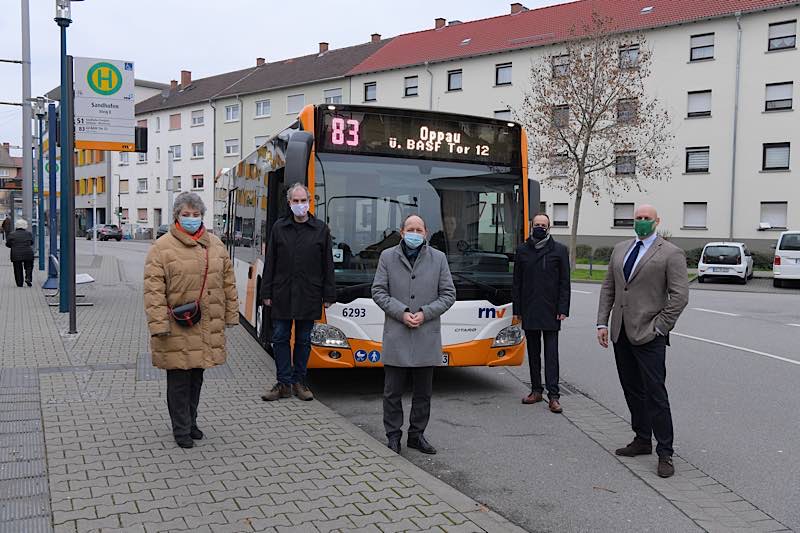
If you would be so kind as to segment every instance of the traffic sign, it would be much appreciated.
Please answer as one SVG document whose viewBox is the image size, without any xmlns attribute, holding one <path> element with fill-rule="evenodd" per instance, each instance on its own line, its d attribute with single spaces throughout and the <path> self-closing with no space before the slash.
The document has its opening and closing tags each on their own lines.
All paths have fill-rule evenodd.
<svg viewBox="0 0 800 533">
<path fill-rule="evenodd" d="M 134 64 L 127 61 L 75 57 L 74 62 L 74 102 L 75 148 L 117 151 L 135 151 L 134 84 Z"/>
</svg>

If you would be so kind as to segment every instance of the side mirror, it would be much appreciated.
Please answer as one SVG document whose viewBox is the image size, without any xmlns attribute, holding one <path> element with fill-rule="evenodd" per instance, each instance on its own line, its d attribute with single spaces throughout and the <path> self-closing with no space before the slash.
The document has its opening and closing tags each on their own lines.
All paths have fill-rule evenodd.
<svg viewBox="0 0 800 533">
<path fill-rule="evenodd" d="M 532 219 L 534 214 L 538 212 L 541 199 L 540 198 L 540 184 L 537 180 L 529 178 L 528 183 L 528 207 L 529 211 L 530 219 Z"/>
<path fill-rule="evenodd" d="M 286 158 L 284 176 L 284 183 L 289 186 L 295 183 L 307 184 L 307 173 L 310 156 L 314 138 L 311 133 L 303 131 L 297 131 L 292 134 L 289 140 L 286 152 Z"/>
</svg>

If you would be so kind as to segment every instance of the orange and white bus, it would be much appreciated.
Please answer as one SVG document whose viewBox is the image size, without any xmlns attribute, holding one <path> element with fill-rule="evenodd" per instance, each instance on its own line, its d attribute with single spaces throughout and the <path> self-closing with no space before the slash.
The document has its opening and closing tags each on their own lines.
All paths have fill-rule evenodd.
<svg viewBox="0 0 800 533">
<path fill-rule="evenodd" d="M 400 243 L 400 224 L 410 212 L 422 215 L 429 231 L 429 244 L 446 253 L 457 292 L 457 303 L 442 316 L 443 366 L 484 366 L 521 365 L 524 358 L 524 336 L 520 326 L 512 321 L 511 290 L 515 250 L 529 234 L 529 220 L 539 207 L 539 183 L 528 178 L 526 134 L 515 122 L 440 112 L 335 104 L 305 106 L 295 121 L 215 180 L 215 231 L 226 242 L 235 266 L 241 317 L 252 334 L 271 352 L 268 309 L 261 304 L 259 294 L 266 245 L 273 223 L 288 212 L 285 191 L 294 182 L 304 183 L 310 191 L 312 213 L 331 228 L 338 300 L 314 326 L 309 368 L 347 368 L 380 366 L 384 314 L 371 299 L 371 285 L 381 251 Z"/>
</svg>

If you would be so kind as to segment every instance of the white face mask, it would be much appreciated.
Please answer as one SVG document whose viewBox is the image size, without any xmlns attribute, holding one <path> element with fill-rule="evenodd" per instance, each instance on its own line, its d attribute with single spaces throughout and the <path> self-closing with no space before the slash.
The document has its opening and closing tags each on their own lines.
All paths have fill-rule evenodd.
<svg viewBox="0 0 800 533">
<path fill-rule="evenodd" d="M 298 203 L 296 204 L 290 204 L 291 211 L 295 216 L 300 218 L 305 217 L 309 210 L 309 203 Z"/>
</svg>

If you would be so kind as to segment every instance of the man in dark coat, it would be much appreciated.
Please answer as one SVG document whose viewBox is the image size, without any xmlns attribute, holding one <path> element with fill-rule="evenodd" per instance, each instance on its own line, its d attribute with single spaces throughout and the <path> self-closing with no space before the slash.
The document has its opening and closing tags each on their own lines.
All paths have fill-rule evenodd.
<svg viewBox="0 0 800 533">
<path fill-rule="evenodd" d="M 532 392 L 521 401 L 526 405 L 542 401 L 541 362 L 541 345 L 544 338 L 545 384 L 548 392 L 549 408 L 553 413 L 561 413 L 559 385 L 558 334 L 563 320 L 569 315 L 570 297 L 570 272 L 568 250 L 564 245 L 553 240 L 549 234 L 550 220 L 547 214 L 538 214 L 534 217 L 531 237 L 517 249 L 514 267 L 513 290 L 513 313 L 522 323 L 526 336 L 531 378 Z"/>
<path fill-rule="evenodd" d="M 327 225 L 309 213 L 309 192 L 303 184 L 296 183 L 287 190 L 287 198 L 292 214 L 277 221 L 272 228 L 267 247 L 260 296 L 266 306 L 270 306 L 273 330 L 272 340 L 277 372 L 277 383 L 261 397 L 266 402 L 295 395 L 302 400 L 313 400 L 313 395 L 305 383 L 306 372 L 310 351 L 310 337 L 315 320 L 321 317 L 323 305 L 327 308 L 334 302 L 336 297 L 331 235 Z M 290 343 L 294 321 L 294 347 L 293 354 Z"/>
<path fill-rule="evenodd" d="M 2 221 L 2 232 L 4 240 L 7 239 L 11 231 L 12 221 L 9 213 Z"/>
<path fill-rule="evenodd" d="M 27 230 L 27 222 L 22 219 L 18 219 L 15 224 L 16 229 L 7 236 L 6 241 L 6 245 L 10 249 L 10 259 L 13 265 L 15 280 L 18 287 L 23 287 L 23 266 L 24 268 L 24 280 L 28 287 L 32 287 L 32 275 L 34 255 L 33 248 L 33 237 L 30 231 Z"/>
</svg>

